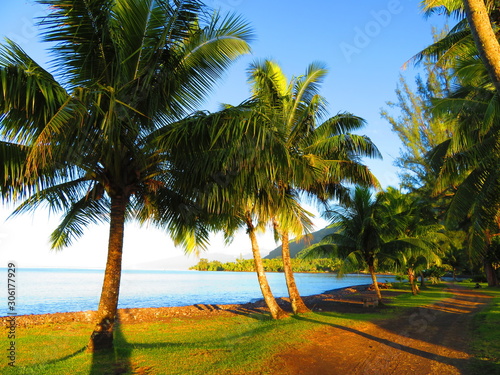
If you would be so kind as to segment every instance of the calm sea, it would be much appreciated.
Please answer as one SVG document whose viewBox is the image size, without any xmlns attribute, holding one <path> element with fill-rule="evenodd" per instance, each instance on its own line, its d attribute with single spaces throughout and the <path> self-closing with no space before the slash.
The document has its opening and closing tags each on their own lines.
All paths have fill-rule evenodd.
<svg viewBox="0 0 500 375">
<path fill-rule="evenodd" d="M 180 306 L 196 304 L 220 304 L 243 303 L 262 298 L 255 273 L 247 272 L 156 271 L 126 271 L 122 274 L 119 308 Z M 18 269 L 16 279 L 16 311 L 18 315 L 95 310 L 97 309 L 103 278 L 104 270 L 54 269 Z M 364 275 L 348 275 L 340 279 L 331 274 L 301 274 L 296 274 L 296 281 L 301 295 L 311 295 L 338 288 L 371 283 L 371 277 Z M 286 284 L 282 273 L 268 273 L 267 276 L 275 297 L 287 296 Z M 0 316 L 7 316 L 7 271 L 3 268 L 0 285 L 4 299 L 3 308 L 0 308 Z M 392 280 L 392 277 L 382 276 L 379 281 Z"/>
</svg>

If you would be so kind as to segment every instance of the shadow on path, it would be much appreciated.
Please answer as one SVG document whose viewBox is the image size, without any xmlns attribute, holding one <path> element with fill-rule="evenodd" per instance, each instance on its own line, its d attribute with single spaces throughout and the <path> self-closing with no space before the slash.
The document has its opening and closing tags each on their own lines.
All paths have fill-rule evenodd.
<svg viewBox="0 0 500 375">
<path fill-rule="evenodd" d="M 349 327 L 324 322 L 302 317 L 296 317 L 296 319 L 331 327 L 360 336 L 368 340 L 379 343 L 391 348 L 430 360 L 434 360 L 442 363 L 451 365 L 455 367 L 462 368 L 469 362 L 465 359 L 455 358 L 439 355 L 435 353 L 415 348 L 411 346 L 402 344 L 392 340 L 380 337 Z M 404 336 L 400 336 L 403 340 L 407 337 Z M 366 345 L 370 345 L 370 343 L 366 341 Z"/>
</svg>

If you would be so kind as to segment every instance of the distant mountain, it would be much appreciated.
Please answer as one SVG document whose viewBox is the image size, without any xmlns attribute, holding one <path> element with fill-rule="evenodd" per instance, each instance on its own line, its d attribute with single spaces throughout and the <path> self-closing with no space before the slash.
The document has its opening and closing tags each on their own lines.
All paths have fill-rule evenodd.
<svg viewBox="0 0 500 375">
<path fill-rule="evenodd" d="M 334 232 L 334 229 L 326 227 L 320 230 L 313 232 L 306 236 L 301 237 L 298 241 L 290 241 L 290 254 L 292 258 L 296 256 L 298 252 L 307 247 L 322 240 L 325 236 Z M 265 257 L 265 259 L 271 259 L 281 257 L 282 247 L 280 244 L 280 246 L 271 251 L 268 256 Z"/>
</svg>

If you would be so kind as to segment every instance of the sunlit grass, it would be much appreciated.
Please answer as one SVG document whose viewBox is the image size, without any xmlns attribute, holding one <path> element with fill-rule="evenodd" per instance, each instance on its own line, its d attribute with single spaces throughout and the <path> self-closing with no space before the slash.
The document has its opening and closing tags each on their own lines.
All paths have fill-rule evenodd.
<svg viewBox="0 0 500 375">
<path fill-rule="evenodd" d="M 409 284 L 394 290 L 402 292 L 390 302 L 390 306 L 396 309 L 409 308 L 433 304 L 443 299 L 451 297 L 453 294 L 446 290 L 446 284 L 439 284 L 435 285 L 429 285 L 420 290 L 419 294 L 415 296 L 411 294 Z"/>
<path fill-rule="evenodd" d="M 200 319 L 174 320 L 168 323 L 138 323 L 122 325 L 116 332 L 116 351 L 95 357 L 81 350 L 87 342 L 92 327 L 75 323 L 66 324 L 66 330 L 73 333 L 68 336 L 53 327 L 36 327 L 22 329 L 24 338 L 18 340 L 17 347 L 19 354 L 16 370 L 5 367 L 5 363 L 1 363 L 0 374 L 97 374 L 101 375 L 118 373 L 123 374 L 143 373 L 150 374 L 233 374 L 246 371 L 264 371 L 264 363 L 277 352 L 286 349 L 288 344 L 301 342 L 300 333 L 308 328 L 308 324 L 294 319 L 276 321 L 266 318 L 236 315 Z"/>
</svg>

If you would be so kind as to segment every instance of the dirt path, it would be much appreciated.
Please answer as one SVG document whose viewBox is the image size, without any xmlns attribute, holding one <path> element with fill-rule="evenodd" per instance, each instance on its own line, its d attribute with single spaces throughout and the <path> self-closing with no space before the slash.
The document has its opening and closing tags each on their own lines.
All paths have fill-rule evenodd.
<svg viewBox="0 0 500 375">
<path fill-rule="evenodd" d="M 437 374 L 442 375 L 465 374 L 469 357 L 468 342 L 471 336 L 471 321 L 474 314 L 487 305 L 489 297 L 481 293 L 455 285 L 450 285 L 447 291 L 453 293 L 453 297 L 445 299 L 438 304 L 420 308 L 395 320 L 368 323 L 352 328 L 334 325 L 322 325 L 311 337 L 308 344 L 296 347 L 275 358 L 271 366 L 274 374 L 304 375 L 355 374 L 377 375 L 394 374 Z"/>
</svg>

